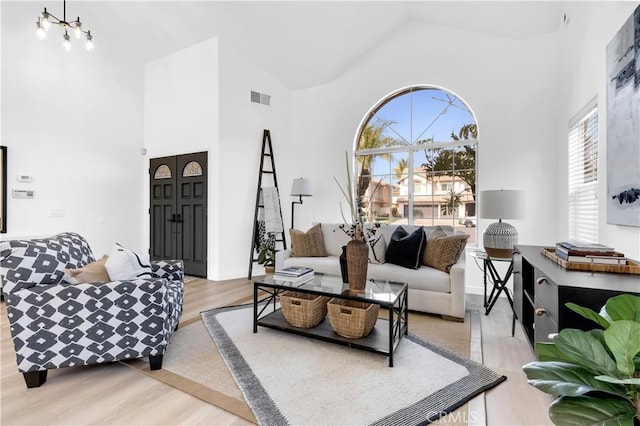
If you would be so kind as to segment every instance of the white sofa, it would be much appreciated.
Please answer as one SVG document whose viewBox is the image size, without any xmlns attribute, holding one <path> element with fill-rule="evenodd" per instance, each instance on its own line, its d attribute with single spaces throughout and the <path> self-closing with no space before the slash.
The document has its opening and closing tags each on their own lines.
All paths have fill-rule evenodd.
<svg viewBox="0 0 640 426">
<path fill-rule="evenodd" d="M 367 276 L 371 279 L 379 279 L 404 282 L 408 282 L 408 308 L 412 310 L 442 315 L 446 319 L 464 321 L 465 311 L 465 257 L 464 250 L 457 263 L 452 266 L 449 273 L 427 266 L 423 265 L 417 270 L 410 269 L 388 263 L 380 264 L 369 263 Z M 327 257 L 291 257 L 291 249 L 276 252 L 276 270 L 291 266 L 305 266 L 313 268 L 316 272 L 341 276 L 339 257 L 342 251 L 341 247 L 347 244 L 350 238 L 338 228 L 340 224 L 334 223 L 320 223 Z M 391 240 L 391 236 L 398 225 L 381 225 L 378 231 L 384 235 L 387 246 Z M 454 234 L 454 229 L 449 226 L 440 226 L 447 234 Z M 416 227 L 402 224 L 408 232 L 412 232 Z M 424 227 L 427 232 L 434 227 Z"/>
</svg>

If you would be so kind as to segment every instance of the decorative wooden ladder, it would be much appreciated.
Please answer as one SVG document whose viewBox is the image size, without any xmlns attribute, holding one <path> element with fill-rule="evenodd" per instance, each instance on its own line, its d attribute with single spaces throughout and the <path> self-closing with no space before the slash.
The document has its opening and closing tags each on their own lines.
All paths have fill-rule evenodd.
<svg viewBox="0 0 640 426">
<path fill-rule="evenodd" d="M 260 195 L 264 175 L 272 175 L 274 186 L 279 195 L 278 185 L 274 158 L 270 131 L 264 128 L 263 135 L 259 174 L 258 178 L 253 223 L 253 230 L 252 234 L 248 273 L 247 279 L 251 280 L 252 276 L 253 263 L 257 261 L 257 243 L 256 239 L 258 231 L 258 219 L 259 209 L 264 208 L 264 204 L 260 204 Z M 283 232 L 275 239 L 276 243 L 281 242 L 285 251 L 287 248 L 283 225 Z M 268 157 L 270 164 L 270 169 L 265 169 L 265 157 Z M 282 221 L 282 212 L 280 206 L 280 217 Z"/>
</svg>

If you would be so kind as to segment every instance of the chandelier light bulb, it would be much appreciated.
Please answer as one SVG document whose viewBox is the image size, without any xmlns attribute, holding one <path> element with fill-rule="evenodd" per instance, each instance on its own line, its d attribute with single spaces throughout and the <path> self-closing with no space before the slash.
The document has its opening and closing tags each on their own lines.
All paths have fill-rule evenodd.
<svg viewBox="0 0 640 426">
<path fill-rule="evenodd" d="M 44 10 L 41 15 L 41 21 L 43 29 L 46 31 L 50 28 L 51 23 L 50 22 L 50 15 L 47 11 L 45 7 Z"/>
<path fill-rule="evenodd" d="M 79 16 L 75 23 L 75 33 L 76 39 L 80 39 L 80 38 L 82 35 L 82 25 L 80 21 L 80 20 Z"/>
<path fill-rule="evenodd" d="M 93 51 L 95 48 L 93 41 L 93 38 L 89 31 L 88 30 L 85 45 L 86 51 Z"/>
<path fill-rule="evenodd" d="M 46 36 L 46 32 L 43 27 L 41 22 L 39 18 L 37 22 L 36 21 L 37 26 L 37 30 L 36 33 L 39 39 L 41 40 L 45 38 Z"/>
<path fill-rule="evenodd" d="M 65 33 L 63 37 L 64 38 L 63 42 L 63 46 L 66 51 L 68 52 L 72 49 L 71 48 L 70 38 L 67 32 L 65 30 Z"/>
</svg>

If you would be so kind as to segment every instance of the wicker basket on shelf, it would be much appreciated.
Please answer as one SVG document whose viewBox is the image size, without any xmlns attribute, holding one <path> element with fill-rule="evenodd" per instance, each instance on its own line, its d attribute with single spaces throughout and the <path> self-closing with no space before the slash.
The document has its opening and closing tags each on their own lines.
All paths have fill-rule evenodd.
<svg viewBox="0 0 640 426">
<path fill-rule="evenodd" d="M 379 311 L 379 305 L 357 301 L 333 298 L 327 303 L 329 319 L 332 327 L 337 334 L 343 337 L 356 339 L 366 337 L 372 330 L 377 320 Z"/>
<path fill-rule="evenodd" d="M 327 314 L 327 307 L 328 297 L 296 292 L 285 292 L 280 295 L 280 300 L 281 310 L 286 321 L 292 326 L 302 328 L 311 328 L 316 326 L 321 323 Z"/>
</svg>

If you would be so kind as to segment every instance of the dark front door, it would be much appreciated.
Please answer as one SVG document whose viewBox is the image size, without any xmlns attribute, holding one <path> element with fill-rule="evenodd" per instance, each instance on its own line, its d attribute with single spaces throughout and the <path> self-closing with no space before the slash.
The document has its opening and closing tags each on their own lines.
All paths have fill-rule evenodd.
<svg viewBox="0 0 640 426">
<path fill-rule="evenodd" d="M 183 259 L 186 274 L 194 276 L 206 277 L 207 265 L 207 152 L 150 159 L 150 256 L 151 260 L 168 259 Z"/>
</svg>

